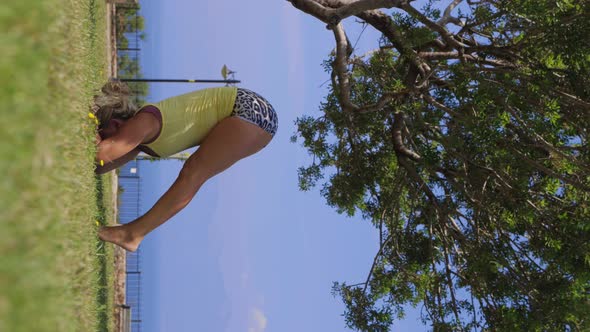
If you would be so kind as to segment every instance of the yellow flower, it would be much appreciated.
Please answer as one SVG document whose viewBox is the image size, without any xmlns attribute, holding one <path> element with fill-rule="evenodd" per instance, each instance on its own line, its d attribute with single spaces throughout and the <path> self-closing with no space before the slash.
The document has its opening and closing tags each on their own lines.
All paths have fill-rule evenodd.
<svg viewBox="0 0 590 332">
<path fill-rule="evenodd" d="M 96 220 L 96 225 L 99 226 L 100 224 L 98 220 Z"/>
<path fill-rule="evenodd" d="M 95 115 L 92 113 L 88 113 L 89 118 L 94 119 L 96 119 Z"/>
<path fill-rule="evenodd" d="M 104 166 L 104 161 L 102 160 L 100 160 L 100 165 L 103 166 Z"/>
</svg>

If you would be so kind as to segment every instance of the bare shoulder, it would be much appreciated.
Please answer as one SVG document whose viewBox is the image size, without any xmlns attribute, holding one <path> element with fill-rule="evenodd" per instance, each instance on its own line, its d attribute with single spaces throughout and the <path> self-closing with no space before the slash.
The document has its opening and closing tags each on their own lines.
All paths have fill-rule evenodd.
<svg viewBox="0 0 590 332">
<path fill-rule="evenodd" d="M 152 115 L 148 113 L 143 112 L 139 112 L 131 118 L 122 126 L 119 133 L 128 136 L 133 136 L 140 139 L 140 143 L 147 142 L 153 139 L 159 132 L 160 128 L 160 124 L 158 120 Z"/>
<path fill-rule="evenodd" d="M 157 128 L 155 129 L 159 129 L 159 122 L 157 118 L 152 114 L 147 112 L 140 112 L 136 114 L 129 120 L 134 119 L 139 123 L 143 125 L 147 125 L 152 126 Z"/>
</svg>

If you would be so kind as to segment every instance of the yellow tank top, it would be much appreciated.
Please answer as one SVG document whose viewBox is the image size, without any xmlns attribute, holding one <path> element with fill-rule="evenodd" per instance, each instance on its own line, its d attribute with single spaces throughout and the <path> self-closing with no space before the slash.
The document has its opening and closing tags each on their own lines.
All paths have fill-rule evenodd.
<svg viewBox="0 0 590 332">
<path fill-rule="evenodd" d="M 220 87 L 200 90 L 169 98 L 153 104 L 146 104 L 155 106 L 159 109 L 162 116 L 162 127 L 159 136 L 152 143 L 143 144 L 161 157 L 166 157 L 198 145 L 214 126 L 223 119 L 229 116 L 233 109 L 237 93 L 237 87 Z"/>
</svg>

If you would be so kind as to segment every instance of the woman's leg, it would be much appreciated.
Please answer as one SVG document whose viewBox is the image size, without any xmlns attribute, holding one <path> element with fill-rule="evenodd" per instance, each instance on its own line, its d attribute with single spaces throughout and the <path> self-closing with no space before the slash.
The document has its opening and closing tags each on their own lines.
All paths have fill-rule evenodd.
<svg viewBox="0 0 590 332">
<path fill-rule="evenodd" d="M 99 236 L 102 240 L 116 244 L 130 251 L 135 251 L 144 237 L 150 232 L 168 220 L 188 204 L 205 181 L 228 168 L 239 160 L 257 152 L 267 145 L 272 138 L 270 134 L 256 125 L 236 117 L 228 117 L 215 126 L 204 140 L 199 148 L 186 162 L 181 172 L 175 182 L 170 188 L 146 214 L 130 223 L 121 226 L 103 227 L 99 232 Z"/>
</svg>

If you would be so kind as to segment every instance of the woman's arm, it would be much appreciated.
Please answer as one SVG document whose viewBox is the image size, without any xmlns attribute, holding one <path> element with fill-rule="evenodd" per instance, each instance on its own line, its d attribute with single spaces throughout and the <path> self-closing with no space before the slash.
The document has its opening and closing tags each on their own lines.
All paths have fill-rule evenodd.
<svg viewBox="0 0 590 332">
<path fill-rule="evenodd" d="M 159 124 L 153 115 L 145 113 L 139 113 L 125 122 L 119 129 L 116 134 L 101 141 L 97 146 L 96 163 L 101 165 L 101 161 L 106 165 L 126 155 L 152 136 L 156 134 L 153 133 L 159 128 Z"/>
<path fill-rule="evenodd" d="M 125 155 L 109 163 L 104 163 L 103 167 L 99 164 L 96 165 L 95 173 L 98 174 L 103 174 L 120 167 L 132 160 L 139 154 L 140 150 L 136 148 Z"/>
</svg>

